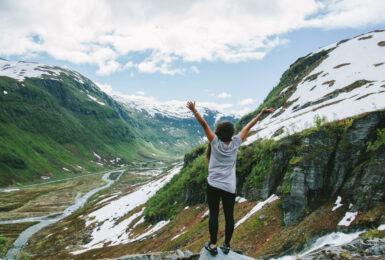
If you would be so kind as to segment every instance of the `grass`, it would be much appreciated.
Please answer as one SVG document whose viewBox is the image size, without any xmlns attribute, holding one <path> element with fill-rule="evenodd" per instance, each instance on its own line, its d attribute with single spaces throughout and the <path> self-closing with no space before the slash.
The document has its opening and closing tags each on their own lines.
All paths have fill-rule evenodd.
<svg viewBox="0 0 385 260">
<path fill-rule="evenodd" d="M 70 251 L 74 251 L 77 246 L 87 243 L 90 238 L 90 233 L 93 227 L 93 226 L 85 226 L 85 217 L 83 217 L 101 206 L 98 202 L 114 194 L 120 193 L 119 196 L 123 196 L 133 190 L 136 184 L 141 183 L 149 179 L 147 177 L 134 174 L 136 170 L 133 170 L 133 173 L 128 171 L 123 174 L 120 179 L 107 189 L 102 190 L 90 198 L 84 206 L 69 216 L 59 222 L 44 228 L 32 237 L 28 245 L 21 253 L 27 255 L 31 255 L 32 257 L 55 258 L 67 258 L 70 256 L 75 258 L 77 257 L 69 254 Z M 124 217 L 125 218 L 134 213 L 135 210 Z M 140 208 L 135 209 L 140 211 Z"/>
<path fill-rule="evenodd" d="M 13 244 L 21 232 L 28 228 L 28 227 L 33 225 L 37 223 L 38 222 L 29 222 L 27 223 L 22 223 L 12 224 L 0 225 L 0 257 L 4 257 L 6 254 L 8 250 Z"/>
<path fill-rule="evenodd" d="M 23 188 L 18 191 L 14 191 L 8 193 L 0 192 L 0 204 L 3 210 L 0 213 L 0 219 L 5 220 L 46 215 L 48 213 L 62 210 L 66 207 L 73 203 L 78 192 L 83 194 L 96 187 L 103 185 L 104 183 L 101 179 L 101 175 L 93 175 L 77 179 L 73 179 L 57 183 L 52 183 L 44 185 L 40 185 Z"/>
<path fill-rule="evenodd" d="M 137 160 L 146 160 L 156 157 L 166 158 L 170 156 L 150 144 L 139 134 L 139 130 L 133 123 L 136 119 L 124 117 L 127 121 L 123 120 L 122 111 L 117 103 L 102 94 L 91 81 L 86 81 L 83 85 L 63 74 L 56 80 L 33 78 L 26 79 L 23 86 L 16 80 L 5 77 L 0 77 L 0 88 L 7 90 L 8 94 L 0 96 L 0 150 L 0 187 L 35 182 L 43 176 L 48 176 L 54 179 L 58 179 L 88 172 L 92 172 L 114 166 L 108 160 L 118 157 L 122 158 L 122 163 Z M 106 102 L 112 103 L 116 108 L 105 105 L 101 105 L 89 99 L 86 93 Z M 95 163 L 98 159 L 93 155 L 94 151 L 106 159 L 101 166 Z M 63 167 L 68 168 L 71 172 L 64 171 Z M 78 169 L 78 164 L 83 170 Z"/>
</svg>

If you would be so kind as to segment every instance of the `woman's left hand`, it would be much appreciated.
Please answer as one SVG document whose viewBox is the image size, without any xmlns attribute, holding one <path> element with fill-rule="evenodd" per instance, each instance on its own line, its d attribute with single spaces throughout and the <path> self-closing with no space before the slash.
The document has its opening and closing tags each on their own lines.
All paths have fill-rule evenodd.
<svg viewBox="0 0 385 260">
<path fill-rule="evenodd" d="M 262 114 L 267 113 L 271 113 L 275 112 L 275 109 L 273 108 L 267 108 L 265 107 L 261 112 Z"/>
</svg>

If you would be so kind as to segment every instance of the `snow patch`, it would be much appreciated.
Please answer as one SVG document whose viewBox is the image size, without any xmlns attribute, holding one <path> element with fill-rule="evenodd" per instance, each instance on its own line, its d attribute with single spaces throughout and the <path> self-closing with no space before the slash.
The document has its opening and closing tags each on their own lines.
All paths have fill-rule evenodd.
<svg viewBox="0 0 385 260">
<path fill-rule="evenodd" d="M 255 206 L 242 218 L 235 224 L 234 228 L 238 227 L 240 225 L 244 222 L 255 213 L 261 209 L 261 208 L 267 204 L 268 204 L 280 198 L 276 195 L 274 194 L 269 197 L 269 198 L 262 202 L 260 202 Z"/>
<path fill-rule="evenodd" d="M 173 118 L 190 119 L 194 119 L 194 115 L 184 106 L 186 105 L 185 101 L 180 101 L 174 100 L 166 102 L 158 101 L 151 97 L 147 97 L 132 95 L 115 95 L 111 96 L 117 101 L 124 104 L 127 107 L 146 114 L 151 117 L 159 116 Z M 204 117 L 210 113 L 213 113 L 215 118 L 215 122 L 218 122 L 221 118 L 229 116 L 230 117 L 240 118 L 243 115 L 239 114 L 226 113 L 222 111 L 218 111 L 219 108 L 213 103 L 200 103 L 200 106 L 197 108 L 199 113 Z"/>
<path fill-rule="evenodd" d="M 101 156 L 99 155 L 95 152 L 93 152 L 93 155 L 99 160 L 101 160 Z"/>
<path fill-rule="evenodd" d="M 208 215 L 209 215 L 209 210 L 208 210 L 200 217 L 203 218 Z"/>
<path fill-rule="evenodd" d="M 358 214 L 358 212 L 346 212 L 344 217 L 338 224 L 338 225 L 345 226 L 350 226 L 350 225 L 355 219 Z"/>
<path fill-rule="evenodd" d="M 340 196 L 338 196 L 336 200 L 335 205 L 332 209 L 332 211 L 334 211 L 343 205 L 341 202 L 342 200 Z"/>
<path fill-rule="evenodd" d="M 98 202 L 96 205 L 101 204 L 107 201 L 117 197 L 119 194 L 115 194 L 117 195 L 110 196 Z"/>
<path fill-rule="evenodd" d="M 169 182 L 174 175 L 178 174 L 182 167 L 181 165 L 177 165 L 166 174 L 157 180 L 151 180 L 138 187 L 132 192 L 113 201 L 89 214 L 86 220 L 86 226 L 95 225 L 91 235 L 92 239 L 88 244 L 83 245 L 83 249 L 72 252 L 72 254 L 79 254 L 92 249 L 102 247 L 104 243 L 111 242 L 111 245 L 115 245 L 132 242 L 149 236 L 169 223 L 169 221 L 162 221 L 158 223 L 150 229 L 135 238 L 130 238 L 130 233 L 126 231 L 127 227 L 144 212 L 144 206 L 141 211 L 118 223 L 119 219 L 123 217 L 128 213 L 139 206 L 144 204 L 160 189 L 167 183 Z"/>
<path fill-rule="evenodd" d="M 9 189 L 0 189 L 0 192 L 9 192 L 18 191 L 21 189 L 15 188 L 11 188 Z"/>
<path fill-rule="evenodd" d="M 101 105 L 105 105 L 106 104 L 100 101 L 96 98 L 88 94 L 86 95 L 92 100 L 96 102 Z"/>
<path fill-rule="evenodd" d="M 349 243 L 355 239 L 359 237 L 360 234 L 364 232 L 365 231 L 358 231 L 360 232 L 351 233 L 345 234 L 347 233 L 337 232 L 331 233 L 326 235 L 319 238 L 305 251 L 295 256 L 284 256 L 276 259 L 279 260 L 287 260 L 306 259 L 306 256 L 314 251 L 323 247 L 327 245 L 330 246 L 340 246 Z"/>
<path fill-rule="evenodd" d="M 185 231 L 183 232 L 179 234 L 178 234 L 171 239 L 172 240 L 174 240 L 180 236 L 187 232 L 188 231 Z"/>
<path fill-rule="evenodd" d="M 133 225 L 132 228 L 133 229 L 137 226 L 142 223 L 144 223 L 145 220 L 144 215 L 140 220 Z"/>
<path fill-rule="evenodd" d="M 167 225 L 170 221 L 171 220 L 166 220 L 168 221 L 161 221 L 159 222 L 154 226 L 146 232 L 133 239 L 132 239 L 128 242 L 132 242 L 143 239 L 144 238 L 149 236 L 162 228 Z"/>
<path fill-rule="evenodd" d="M 74 71 L 63 69 L 58 67 L 41 64 L 32 62 L 16 61 L 9 61 L 0 59 L 0 76 L 4 76 L 9 77 L 15 79 L 20 82 L 24 81 L 27 78 L 41 78 L 44 76 L 54 80 L 58 80 L 56 77 L 64 74 L 72 78 L 82 84 L 84 83 L 80 74 Z M 24 84 L 20 84 L 23 86 L 24 88 Z"/>
<path fill-rule="evenodd" d="M 242 203 L 248 200 L 242 197 L 238 196 L 237 196 L 235 200 L 237 203 Z"/>
<path fill-rule="evenodd" d="M 381 231 L 385 230 L 385 224 L 381 224 L 383 225 L 381 225 L 377 228 L 380 232 Z"/>
<path fill-rule="evenodd" d="M 336 44 L 325 47 L 319 50 L 328 49 L 335 47 L 328 55 L 309 75 L 319 75 L 316 79 L 310 80 L 305 78 L 297 85 L 294 92 L 287 101 L 285 109 L 277 109 L 275 113 L 270 114 L 264 119 L 258 122 L 251 130 L 258 132 L 246 140 L 242 145 L 247 145 L 259 139 L 266 139 L 273 138 L 277 140 L 289 135 L 297 133 L 316 125 L 315 120 L 315 116 L 325 117 L 327 122 L 340 120 L 361 114 L 380 110 L 385 108 L 385 92 L 382 87 L 385 73 L 385 66 L 372 66 L 375 64 L 383 62 L 383 57 L 385 57 L 385 48 L 378 47 L 377 43 L 385 38 L 385 32 L 380 32 L 372 35 L 373 37 L 364 41 L 349 40 L 337 46 Z M 345 63 L 350 63 L 349 66 L 335 67 Z M 334 81 L 333 86 L 324 83 Z M 360 79 L 363 85 L 358 87 Z M 315 52 L 309 55 L 314 55 Z"/>
<path fill-rule="evenodd" d="M 142 171 L 135 172 L 131 172 L 131 174 L 147 176 L 157 176 L 163 172 L 165 168 L 161 168 L 157 169 L 150 169 Z"/>
</svg>

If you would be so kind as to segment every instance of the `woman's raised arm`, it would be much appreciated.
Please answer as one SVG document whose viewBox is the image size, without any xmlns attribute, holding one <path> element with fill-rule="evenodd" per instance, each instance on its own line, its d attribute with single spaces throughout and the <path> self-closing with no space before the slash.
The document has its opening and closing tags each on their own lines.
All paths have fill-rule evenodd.
<svg viewBox="0 0 385 260">
<path fill-rule="evenodd" d="M 244 141 L 249 131 L 257 122 L 264 113 L 271 113 L 275 111 L 273 108 L 264 108 L 260 113 L 245 126 L 238 134 L 241 138 L 243 142 Z"/>
<path fill-rule="evenodd" d="M 196 102 L 194 101 L 195 102 L 188 101 L 186 105 L 187 108 L 192 111 L 197 121 L 199 122 L 203 129 L 206 136 L 210 143 L 213 139 L 214 139 L 215 135 L 213 131 L 210 128 L 207 123 L 195 108 Z"/>
</svg>

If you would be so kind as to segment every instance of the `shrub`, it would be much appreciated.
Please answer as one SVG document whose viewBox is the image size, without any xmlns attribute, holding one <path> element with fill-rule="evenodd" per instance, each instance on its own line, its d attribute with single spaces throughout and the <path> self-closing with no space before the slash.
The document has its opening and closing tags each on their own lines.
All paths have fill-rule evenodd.
<svg viewBox="0 0 385 260">
<path fill-rule="evenodd" d="M 385 145 L 385 128 L 381 129 L 377 129 L 377 137 L 374 143 L 370 142 L 369 143 L 367 147 L 367 151 L 372 151 L 374 152 L 378 150 L 381 146 Z"/>
</svg>

